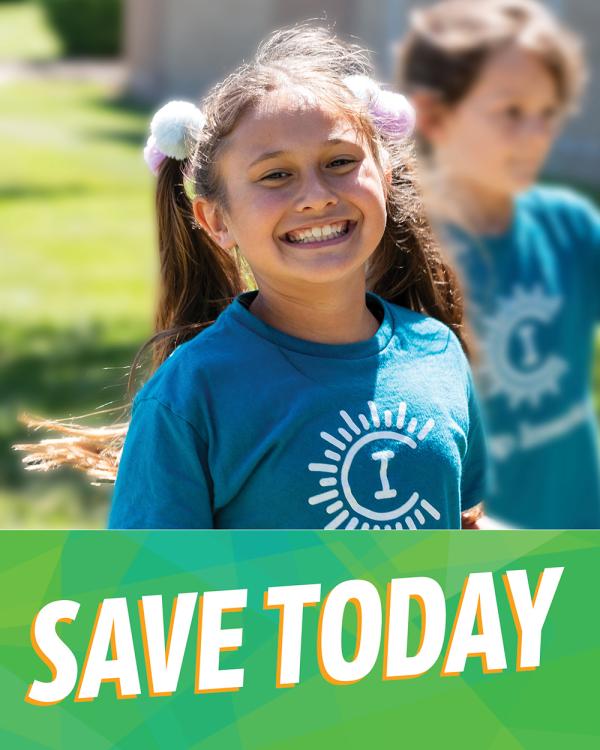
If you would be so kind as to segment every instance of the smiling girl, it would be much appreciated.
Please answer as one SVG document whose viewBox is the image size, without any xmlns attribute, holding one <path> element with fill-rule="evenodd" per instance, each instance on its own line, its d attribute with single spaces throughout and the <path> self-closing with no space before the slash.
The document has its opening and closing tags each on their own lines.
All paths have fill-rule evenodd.
<svg viewBox="0 0 600 750">
<path fill-rule="evenodd" d="M 372 79 L 363 51 L 343 44 L 325 30 L 302 27 L 277 33 L 262 45 L 254 62 L 240 68 L 210 92 L 198 109 L 187 103 L 171 103 L 156 114 L 145 156 L 156 173 L 161 282 L 154 353 L 157 370 L 136 396 L 117 475 L 109 524 L 113 527 L 400 529 L 461 527 L 461 516 L 482 501 L 485 464 L 484 446 L 469 368 L 461 347 L 461 305 L 454 281 L 432 240 L 414 187 L 409 134 L 412 112 L 402 96 L 381 90 Z M 243 262 L 250 268 L 257 289 L 248 292 Z"/>
<path fill-rule="evenodd" d="M 510 523 L 533 528 L 600 527 L 600 483 L 597 434 L 590 385 L 595 325 L 600 317 L 600 214 L 588 201 L 566 189 L 532 186 L 565 119 L 578 100 L 584 72 L 579 41 L 539 4 L 525 0 L 447 0 L 415 13 L 401 58 L 400 85 L 407 88 L 417 108 L 419 134 L 429 178 L 428 210 L 454 251 L 466 284 L 470 315 L 479 338 L 478 367 L 494 465 L 494 481 L 486 508 Z"/>
</svg>

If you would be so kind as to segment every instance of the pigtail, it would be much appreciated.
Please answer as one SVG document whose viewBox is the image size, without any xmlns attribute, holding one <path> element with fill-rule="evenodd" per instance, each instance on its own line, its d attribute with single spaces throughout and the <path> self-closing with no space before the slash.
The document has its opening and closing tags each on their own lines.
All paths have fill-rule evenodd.
<svg viewBox="0 0 600 750">
<path fill-rule="evenodd" d="M 134 376 L 146 351 L 152 349 L 152 370 L 156 369 L 180 344 L 192 338 L 215 321 L 232 299 L 246 288 L 239 260 L 235 253 L 222 249 L 195 223 L 190 199 L 186 193 L 181 162 L 167 158 L 161 166 L 158 175 L 156 194 L 156 207 L 160 274 L 158 302 L 155 314 L 155 333 L 136 355 L 130 372 L 129 389 L 131 394 Z"/>
<path fill-rule="evenodd" d="M 443 255 L 427 219 L 417 184 L 415 158 L 412 146 L 387 144 L 388 153 L 393 166 L 387 199 L 387 223 L 382 241 L 369 266 L 367 282 L 370 289 L 391 302 L 438 319 L 450 328 L 459 340 L 465 353 L 469 353 L 468 338 L 463 321 L 464 307 L 462 294 L 457 276 Z"/>
<path fill-rule="evenodd" d="M 139 350 L 131 366 L 127 388 L 130 402 L 134 391 L 133 383 L 148 350 L 152 353 L 151 373 L 181 344 L 192 338 L 212 323 L 238 293 L 245 289 L 244 279 L 235 255 L 217 246 L 200 227 L 195 225 L 190 199 L 185 191 L 181 161 L 166 158 L 159 167 L 156 194 L 160 274 L 158 303 L 155 315 L 155 333 Z M 26 470 L 46 471 L 66 465 L 82 470 L 96 481 L 114 481 L 129 422 L 130 404 L 96 413 L 118 412 L 117 422 L 111 425 L 95 428 L 80 424 L 77 420 L 43 420 L 24 415 L 21 419 L 29 428 L 49 430 L 62 435 L 35 443 L 17 444 L 14 449 L 28 453 L 23 460 Z"/>
<path fill-rule="evenodd" d="M 463 300 L 458 280 L 451 266 L 444 261 L 428 227 L 417 225 L 413 227 L 403 227 L 401 231 L 387 231 L 375 262 L 372 267 L 369 288 L 390 302 L 435 318 L 447 325 L 458 338 L 465 353 L 470 353 L 463 322 Z"/>
<path fill-rule="evenodd" d="M 75 421 L 38 419 L 23 415 L 20 420 L 29 428 L 37 430 L 41 429 L 59 433 L 62 437 L 47 438 L 37 443 L 15 444 L 13 449 L 26 452 L 23 462 L 27 471 L 47 471 L 64 466 L 69 466 L 86 472 L 96 482 L 115 482 L 118 464 L 128 426 L 128 421 L 116 422 L 109 426 L 94 428 L 80 424 Z M 119 413 L 127 412 L 128 408 L 118 408 Z M 114 409 L 104 410 L 114 412 Z"/>
</svg>

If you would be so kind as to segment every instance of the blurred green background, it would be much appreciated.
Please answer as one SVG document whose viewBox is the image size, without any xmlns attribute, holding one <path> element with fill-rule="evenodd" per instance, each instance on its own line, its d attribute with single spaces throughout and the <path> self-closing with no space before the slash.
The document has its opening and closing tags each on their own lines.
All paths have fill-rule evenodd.
<svg viewBox="0 0 600 750">
<path fill-rule="evenodd" d="M 91 65 L 71 60 L 60 64 L 63 46 L 50 27 L 42 5 L 35 2 L 0 3 L 0 248 L 2 263 L 0 286 L 0 527 L 102 527 L 111 488 L 92 486 L 88 478 L 67 469 L 45 475 L 23 471 L 20 455 L 10 449 L 16 441 L 40 439 L 16 421 L 20 412 L 59 418 L 82 415 L 106 403 L 124 403 L 129 363 L 151 330 L 155 273 L 152 178 L 142 160 L 141 149 L 146 137 L 150 111 L 118 99 L 118 67 L 112 60 Z M 106 414 L 90 422 L 103 423 L 112 418 Z"/>
<path fill-rule="evenodd" d="M 119 65 L 112 60 L 90 64 L 72 59 L 62 62 L 65 46 L 50 27 L 42 2 L 0 2 L 0 250 L 2 257 L 0 289 L 0 528 L 103 527 L 111 486 L 94 486 L 84 475 L 66 469 L 45 475 L 23 471 L 21 456 L 10 449 L 15 442 L 42 437 L 28 432 L 17 420 L 20 412 L 56 418 L 83 415 L 102 406 L 125 403 L 128 366 L 138 348 L 151 332 L 156 261 L 153 231 L 153 180 L 142 160 L 141 150 L 146 137 L 151 110 L 119 99 Z M 600 348 L 593 377 L 596 404 L 600 415 Z M 91 424 L 107 423 L 111 414 L 89 419 Z"/>
</svg>

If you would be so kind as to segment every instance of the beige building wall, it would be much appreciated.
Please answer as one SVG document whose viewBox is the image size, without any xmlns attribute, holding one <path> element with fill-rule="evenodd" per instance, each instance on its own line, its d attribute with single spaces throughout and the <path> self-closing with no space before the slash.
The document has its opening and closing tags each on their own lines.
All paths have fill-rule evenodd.
<svg viewBox="0 0 600 750">
<path fill-rule="evenodd" d="M 243 59 L 251 56 L 262 38 L 272 29 L 308 19 L 325 17 L 336 26 L 337 32 L 346 37 L 354 35 L 371 50 L 381 78 L 393 75 L 393 43 L 403 34 L 408 14 L 412 8 L 428 4 L 428 0 L 263 0 L 126 0 L 126 54 L 129 70 L 129 90 L 136 98 L 156 102 L 178 97 L 197 98 Z M 551 7 L 585 38 L 592 75 L 581 114 L 571 121 L 557 145 L 548 166 L 548 174 L 600 186 L 600 133 L 597 125 L 600 111 L 600 0 L 545 0 Z"/>
<path fill-rule="evenodd" d="M 579 114 L 571 120 L 556 146 L 548 168 L 548 173 L 562 177 L 566 176 L 600 188 L 600 4 L 599 0 L 556 0 L 548 3 L 556 9 L 567 24 L 581 34 L 584 39 L 590 77 Z"/>
<path fill-rule="evenodd" d="M 272 29 L 299 21 L 322 16 L 325 10 L 329 19 L 337 18 L 339 27 L 345 27 L 348 14 L 354 4 L 340 0 L 305 0 L 299 4 L 285 0 L 127 0 L 125 24 L 125 52 L 129 70 L 129 90 L 137 98 L 153 101 L 179 96 L 196 97 L 225 75 L 243 59 L 251 56 L 261 40 Z"/>
</svg>

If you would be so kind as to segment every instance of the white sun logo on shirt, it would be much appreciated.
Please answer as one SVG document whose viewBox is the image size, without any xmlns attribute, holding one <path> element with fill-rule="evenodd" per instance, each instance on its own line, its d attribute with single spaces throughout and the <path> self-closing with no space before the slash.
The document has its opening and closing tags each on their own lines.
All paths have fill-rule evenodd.
<svg viewBox="0 0 600 750">
<path fill-rule="evenodd" d="M 546 295 L 539 286 L 529 291 L 517 286 L 510 298 L 499 298 L 496 314 L 483 320 L 483 363 L 480 370 L 485 396 L 505 395 L 512 409 L 527 401 L 535 408 L 545 394 L 558 394 L 560 379 L 568 369 L 567 362 L 555 355 L 546 355 L 539 350 L 539 328 L 549 325 L 556 316 L 562 304 L 562 297 Z"/>
<path fill-rule="evenodd" d="M 391 463 L 399 460 L 398 455 L 389 449 L 390 443 L 397 443 L 413 451 L 428 436 L 436 422 L 429 418 L 419 430 L 416 417 L 406 421 L 407 404 L 401 401 L 396 410 L 385 409 L 381 417 L 376 402 L 368 401 L 368 415 L 360 413 L 355 421 L 344 409 L 338 413 L 345 424 L 338 428 L 335 435 L 324 431 L 319 434 L 326 444 L 323 456 L 328 461 L 308 464 L 308 471 L 323 474 L 318 483 L 324 490 L 308 498 L 308 503 L 312 506 L 324 505 L 326 513 L 333 517 L 324 529 L 355 529 L 360 525 L 361 529 L 414 529 L 425 524 L 427 514 L 437 521 L 442 515 L 427 499 L 421 498 L 418 492 L 413 492 L 407 497 L 401 497 L 391 483 L 389 475 Z M 350 479 L 350 468 L 359 454 L 363 456 L 365 451 L 370 459 L 367 465 L 372 479 L 371 492 L 359 494 L 352 486 Z M 386 440 L 386 448 L 373 450 L 372 442 Z"/>
</svg>

